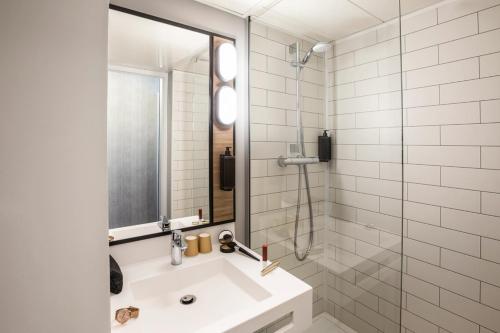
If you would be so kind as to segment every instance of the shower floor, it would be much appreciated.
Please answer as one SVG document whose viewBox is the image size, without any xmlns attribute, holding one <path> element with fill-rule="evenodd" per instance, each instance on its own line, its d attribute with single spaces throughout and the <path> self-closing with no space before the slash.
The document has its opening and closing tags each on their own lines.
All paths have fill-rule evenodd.
<svg viewBox="0 0 500 333">
<path fill-rule="evenodd" d="M 341 323 L 332 316 L 326 313 L 322 313 L 314 318 L 312 326 L 305 333 L 357 333 L 353 330 Z"/>
</svg>

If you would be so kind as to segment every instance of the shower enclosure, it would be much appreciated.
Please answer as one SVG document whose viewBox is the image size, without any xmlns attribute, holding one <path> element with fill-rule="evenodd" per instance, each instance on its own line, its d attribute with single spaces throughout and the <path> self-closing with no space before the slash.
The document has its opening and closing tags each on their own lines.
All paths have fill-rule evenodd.
<svg viewBox="0 0 500 333">
<path fill-rule="evenodd" d="M 250 184 L 250 246 L 258 252 L 263 243 L 269 243 L 270 260 L 279 260 L 282 267 L 314 287 L 313 316 L 326 319 L 331 326 L 321 326 L 325 332 L 334 332 L 339 326 L 359 332 L 400 332 L 402 291 L 403 181 L 403 159 L 402 130 L 403 126 L 400 23 L 399 8 L 394 8 L 396 15 L 393 19 L 362 29 L 354 22 L 351 30 L 345 28 L 342 34 L 313 31 L 306 24 L 302 33 L 298 27 L 283 29 L 276 13 L 271 13 L 250 20 Z M 332 137 L 332 161 L 324 163 L 318 160 L 318 138 L 325 129 Z M 272 333 L 287 323 L 287 317 L 262 330 Z"/>
</svg>

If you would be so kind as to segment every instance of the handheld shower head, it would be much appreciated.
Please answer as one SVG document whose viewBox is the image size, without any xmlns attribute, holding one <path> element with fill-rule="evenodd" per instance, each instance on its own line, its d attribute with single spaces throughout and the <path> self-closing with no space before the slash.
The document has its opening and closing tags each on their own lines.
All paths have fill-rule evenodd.
<svg viewBox="0 0 500 333">
<path fill-rule="evenodd" d="M 329 50 L 332 46 L 330 43 L 326 42 L 317 42 L 312 48 L 314 52 L 319 53 L 323 53 Z"/>
<path fill-rule="evenodd" d="M 332 46 L 330 43 L 326 42 L 318 42 L 310 48 L 304 57 L 301 63 L 304 64 L 306 64 L 310 57 L 313 52 L 318 53 L 323 53 L 329 50 Z"/>
</svg>

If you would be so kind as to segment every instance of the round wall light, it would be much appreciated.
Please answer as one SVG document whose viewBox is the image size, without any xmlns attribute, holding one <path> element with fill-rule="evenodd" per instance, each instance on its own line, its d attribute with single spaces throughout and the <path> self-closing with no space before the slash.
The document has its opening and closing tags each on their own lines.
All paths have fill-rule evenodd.
<svg viewBox="0 0 500 333">
<path fill-rule="evenodd" d="M 218 123 L 224 126 L 228 126 L 232 125 L 235 121 L 237 116 L 237 96 L 235 90 L 232 88 L 227 86 L 223 86 L 216 92 L 217 119 Z"/>
<path fill-rule="evenodd" d="M 237 61 L 236 50 L 233 44 L 229 43 L 222 43 L 217 47 L 216 52 L 216 56 L 217 62 L 216 69 L 217 75 L 223 82 L 227 82 L 234 79 L 237 73 Z"/>
</svg>

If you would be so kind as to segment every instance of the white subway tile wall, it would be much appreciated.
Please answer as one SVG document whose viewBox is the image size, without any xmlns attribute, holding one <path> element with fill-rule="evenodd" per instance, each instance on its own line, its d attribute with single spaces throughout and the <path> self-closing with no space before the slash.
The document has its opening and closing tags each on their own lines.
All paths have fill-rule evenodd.
<svg viewBox="0 0 500 333">
<path fill-rule="evenodd" d="M 399 316 L 397 312 L 401 245 L 403 250 L 402 332 L 458 332 L 471 333 L 500 332 L 500 0 L 458 0 L 445 2 L 441 5 L 402 18 L 403 113 L 399 88 L 399 36 L 378 33 L 391 30 L 386 24 L 374 30 L 337 42 L 333 56 L 329 58 L 330 96 L 329 127 L 335 131 L 334 160 L 330 165 L 330 199 L 332 203 L 325 239 L 327 271 L 326 286 L 326 310 L 359 332 L 398 332 Z M 404 161 L 404 183 L 401 183 L 401 161 Z"/>
<path fill-rule="evenodd" d="M 172 218 L 177 218 L 198 215 L 198 209 L 202 208 L 205 220 L 209 218 L 208 164 L 208 134 L 209 116 L 208 75 L 176 70 L 172 70 L 172 77 L 172 141 L 170 145 L 172 149 L 171 192 L 171 210 Z"/>
<path fill-rule="evenodd" d="M 297 41 L 301 42 L 301 57 L 312 45 L 308 42 L 252 21 L 250 41 L 250 104 L 251 216 L 251 247 L 259 253 L 264 243 L 268 243 L 270 259 L 280 261 L 282 267 L 311 285 L 314 289 L 313 305 L 314 313 L 318 314 L 324 311 L 324 300 L 326 293 L 324 282 L 325 269 L 323 264 L 324 248 L 323 244 L 325 191 L 324 182 L 325 165 L 313 165 L 308 168 L 312 199 L 314 222 L 314 246 L 308 258 L 301 262 L 295 259 L 293 244 L 293 236 L 298 184 L 298 168 L 293 166 L 282 168 L 277 165 L 278 156 L 287 156 L 289 150 L 288 145 L 296 142 L 296 78 L 295 68 L 291 66 L 292 56 L 289 52 L 289 45 Z M 325 67 L 324 58 L 313 55 L 302 72 L 302 113 L 306 151 L 308 156 L 317 156 L 317 136 L 321 135 L 324 124 L 324 97 Z M 302 253 L 307 245 L 309 227 L 307 203 L 304 180 L 302 179 L 302 192 L 299 235 L 300 252 Z M 274 323 L 264 330 L 272 332 L 284 325 L 287 321 L 282 319 L 281 323 Z"/>
</svg>

